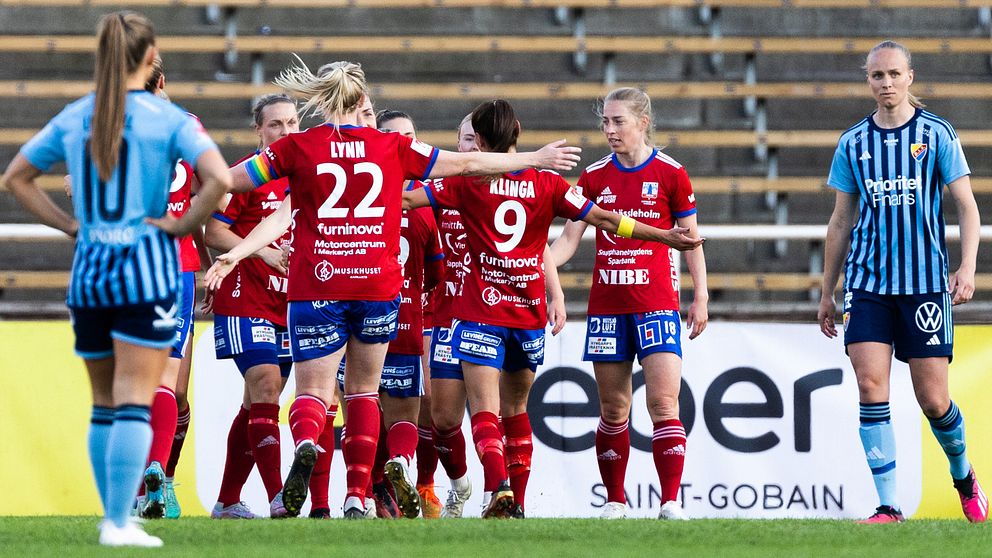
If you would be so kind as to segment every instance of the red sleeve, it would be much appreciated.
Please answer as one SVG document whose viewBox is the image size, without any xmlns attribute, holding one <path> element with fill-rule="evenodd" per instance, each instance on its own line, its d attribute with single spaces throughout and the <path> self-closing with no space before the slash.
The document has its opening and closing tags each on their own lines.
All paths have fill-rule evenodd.
<svg viewBox="0 0 992 558">
<path fill-rule="evenodd" d="M 441 208 L 453 209 L 460 210 L 460 197 L 461 185 L 457 181 L 438 179 L 432 181 L 425 186 L 425 190 L 430 201 L 433 210 L 437 211 Z"/>
<path fill-rule="evenodd" d="M 425 180 L 428 178 L 438 156 L 439 150 L 418 140 L 397 134 L 399 140 L 398 149 L 398 160 L 407 179 Z"/>
<path fill-rule="evenodd" d="M 585 170 L 583 170 L 576 184 L 576 191 L 588 199 L 594 199 L 598 192 L 592 192 L 592 186 L 590 183 L 590 174 Z"/>
<path fill-rule="evenodd" d="M 444 253 L 439 233 L 439 230 L 431 212 L 426 208 L 421 208 L 417 211 L 423 211 L 423 218 L 427 231 L 427 236 L 424 253 L 424 282 L 423 289 L 425 292 L 430 290 L 435 286 L 443 279 L 445 271 L 444 258 Z"/>
<path fill-rule="evenodd" d="M 248 193 L 233 193 L 227 205 L 227 206 L 220 215 L 223 217 L 222 221 L 232 224 L 238 220 L 247 203 Z"/>
<path fill-rule="evenodd" d="M 695 198 L 688 175 L 684 167 L 675 170 L 673 178 L 674 180 L 674 189 L 669 198 L 670 210 L 673 216 L 677 218 L 689 216 L 696 213 L 696 207 Z"/>
<path fill-rule="evenodd" d="M 556 173 L 546 172 L 541 172 L 540 177 L 549 177 L 553 182 L 554 201 L 555 215 L 573 220 L 580 220 L 585 217 L 592 208 L 593 203 L 585 197 L 569 184 L 566 180 Z"/>
</svg>

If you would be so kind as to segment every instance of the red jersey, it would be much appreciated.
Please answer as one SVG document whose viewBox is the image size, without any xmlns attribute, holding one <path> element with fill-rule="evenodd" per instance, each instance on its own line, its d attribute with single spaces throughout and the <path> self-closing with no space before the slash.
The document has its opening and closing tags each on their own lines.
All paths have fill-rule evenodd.
<svg viewBox="0 0 992 558">
<path fill-rule="evenodd" d="M 591 209 L 594 204 L 573 189 L 560 175 L 551 171 L 524 170 L 503 175 L 486 184 L 477 178 L 451 178 L 433 181 L 427 186 L 432 205 L 456 209 L 474 217 L 463 221 L 467 234 L 467 252 L 464 258 L 464 275 L 462 292 L 454 311 L 454 317 L 464 320 L 519 329 L 544 329 L 546 322 L 546 300 L 543 255 L 547 242 L 549 227 L 556 216 L 581 220 Z"/>
<path fill-rule="evenodd" d="M 400 262 L 403 268 L 403 286 L 400 292 L 401 300 L 398 318 L 398 333 L 396 339 L 390 342 L 387 352 L 396 354 L 421 355 L 424 349 L 423 336 L 423 299 L 425 272 L 425 262 L 436 262 L 444 258 L 437 227 L 433 213 L 429 207 L 422 207 L 411 211 L 404 211 L 401 223 Z"/>
<path fill-rule="evenodd" d="M 286 327 L 287 303 L 286 294 L 288 285 L 287 276 L 279 273 L 259 258 L 245 258 L 238 263 L 214 295 L 214 312 L 221 315 L 266 319 L 280 326 Z M 214 212 L 213 217 L 229 225 L 232 232 L 242 238 L 246 237 L 261 221 L 276 211 L 282 204 L 288 190 L 288 180 L 283 178 L 269 182 L 249 192 L 233 193 L 224 212 Z M 272 247 L 279 248 L 282 242 L 287 241 L 292 232 L 288 231 L 283 237 L 273 243 Z"/>
<path fill-rule="evenodd" d="M 398 296 L 403 280 L 399 258 L 403 187 L 408 179 L 418 179 L 428 176 L 438 153 L 438 149 L 396 133 L 382 133 L 375 129 L 344 125 L 337 130 L 329 125 L 321 125 L 277 140 L 262 153 L 248 160 L 245 168 L 256 186 L 281 177 L 289 178 L 291 186 L 294 228 L 291 242 L 294 249 L 290 264 L 289 300 L 393 300 Z"/>
<path fill-rule="evenodd" d="M 444 280 L 434 289 L 430 303 L 433 313 L 433 326 L 449 328 L 452 319 L 455 302 L 461 294 L 464 273 L 463 264 L 467 236 L 459 211 L 455 209 L 441 208 L 436 214 L 437 224 L 442 241 L 445 258 L 444 262 L 445 268 Z"/>
<path fill-rule="evenodd" d="M 188 210 L 191 202 L 192 194 L 191 188 L 193 176 L 193 168 L 186 162 L 180 159 L 175 166 L 173 179 L 171 183 L 168 205 L 169 213 L 177 218 L 181 218 Z M 179 254 L 183 272 L 200 271 L 201 267 L 198 250 L 191 234 L 177 239 L 179 243 Z"/>
<path fill-rule="evenodd" d="M 599 230 L 596 237 L 596 254 L 588 310 L 589 314 L 626 314 L 679 309 L 678 275 L 673 263 L 676 255 L 673 249 L 660 243 L 624 238 Z M 666 154 L 654 150 L 651 157 L 637 168 L 622 167 L 614 155 L 608 156 L 587 167 L 579 178 L 578 185 L 582 193 L 604 209 L 628 216 L 648 225 L 662 229 L 672 229 L 676 219 L 696 213 L 695 199 L 689 178 L 683 166 Z"/>
</svg>

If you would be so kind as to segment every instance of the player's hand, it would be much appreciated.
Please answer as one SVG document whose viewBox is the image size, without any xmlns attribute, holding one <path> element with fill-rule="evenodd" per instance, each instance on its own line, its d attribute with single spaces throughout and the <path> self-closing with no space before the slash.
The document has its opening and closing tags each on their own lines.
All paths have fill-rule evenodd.
<svg viewBox="0 0 992 558">
<path fill-rule="evenodd" d="M 690 306 L 687 315 L 687 326 L 690 330 L 689 339 L 692 340 L 699 336 L 704 330 L 708 323 L 708 303 L 704 300 L 695 300 Z"/>
<path fill-rule="evenodd" d="M 823 334 L 829 338 L 835 338 L 838 334 L 835 324 L 836 305 L 833 298 L 833 293 L 828 293 L 821 297 L 817 315 L 817 321 Z"/>
<path fill-rule="evenodd" d="M 549 324 L 552 325 L 552 335 L 556 335 L 561 332 L 565 325 L 567 318 L 565 306 L 565 302 L 563 298 L 555 297 L 548 300 L 548 316 Z"/>
<path fill-rule="evenodd" d="M 959 267 L 958 271 L 951 275 L 949 282 L 949 289 L 952 299 L 952 306 L 969 302 L 973 297 L 975 290 L 975 271 Z"/>
<path fill-rule="evenodd" d="M 67 174 L 63 178 L 63 186 L 65 193 L 68 198 L 72 198 L 71 180 L 71 176 Z"/>
<path fill-rule="evenodd" d="M 213 312 L 214 296 L 215 291 L 205 287 L 204 292 L 204 297 L 200 307 L 201 313 L 205 314 L 209 314 Z"/>
<path fill-rule="evenodd" d="M 663 232 L 662 242 L 667 245 L 680 251 L 685 251 L 692 250 L 700 246 L 705 242 L 705 238 L 696 238 L 688 236 L 689 228 L 681 227 L 677 226 Z"/>
<path fill-rule="evenodd" d="M 180 224 L 180 220 L 168 212 L 162 218 L 146 218 L 145 222 L 156 227 L 169 234 L 175 237 L 179 237 L 186 236 L 189 232 L 184 229 Z"/>
<path fill-rule="evenodd" d="M 207 289 L 215 291 L 219 289 L 224 279 L 234 268 L 239 261 L 228 254 L 228 252 L 217 257 L 214 263 L 207 272 L 204 278 L 205 286 Z"/>
<path fill-rule="evenodd" d="M 573 146 L 565 146 L 566 140 L 562 139 L 553 142 L 546 145 L 536 152 L 539 161 L 537 168 L 549 169 L 559 171 L 567 171 L 573 169 L 580 160 L 579 153 L 581 153 L 581 148 Z"/>
<path fill-rule="evenodd" d="M 282 257 L 281 262 L 284 268 L 286 268 L 288 275 L 289 259 L 293 249 L 289 242 L 284 242 L 280 244 L 280 248 L 282 252 Z"/>
<path fill-rule="evenodd" d="M 283 263 L 284 255 L 283 250 L 274 248 L 270 246 L 264 247 L 256 253 L 264 262 L 276 271 L 283 275 L 287 275 L 287 266 Z"/>
</svg>

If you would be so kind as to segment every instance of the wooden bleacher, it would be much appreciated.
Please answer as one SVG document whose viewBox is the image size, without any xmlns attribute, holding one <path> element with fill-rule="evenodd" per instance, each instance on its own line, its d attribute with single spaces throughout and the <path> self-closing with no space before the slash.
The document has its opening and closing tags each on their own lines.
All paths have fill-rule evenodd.
<svg viewBox="0 0 992 558">
<path fill-rule="evenodd" d="M 496 52 L 503 53 L 557 52 L 572 53 L 579 51 L 598 53 L 666 53 L 743 54 L 766 53 L 793 54 L 863 54 L 886 37 L 778 37 L 646 36 L 486 36 L 482 35 L 454 36 L 435 35 L 395 36 L 242 36 L 233 37 L 195 35 L 195 36 L 158 36 L 157 44 L 165 53 L 220 53 L 232 50 L 247 53 L 331 53 L 335 52 L 378 53 Z M 0 39 L 0 52 L 90 53 L 96 48 L 95 36 L 55 35 L 2 35 Z M 952 37 L 948 38 L 911 38 L 897 39 L 917 54 L 992 53 L 992 37 Z"/>
<path fill-rule="evenodd" d="M 468 7 L 513 8 L 521 9 L 536 8 L 655 8 L 676 7 L 695 8 L 702 5 L 716 7 L 817 8 L 843 8 L 852 9 L 875 8 L 975 8 L 992 6 L 992 0 L 711 0 L 707 1 L 701 0 L 135 0 L 127 3 L 133 7 L 161 6 L 170 7 L 202 7 L 217 5 L 222 7 L 255 8 L 445 8 Z M 44 7 L 79 6 L 79 0 L 0 0 L 0 6 L 39 6 Z M 122 3 L 115 0 L 86 0 L 86 5 L 116 7 Z"/>
</svg>

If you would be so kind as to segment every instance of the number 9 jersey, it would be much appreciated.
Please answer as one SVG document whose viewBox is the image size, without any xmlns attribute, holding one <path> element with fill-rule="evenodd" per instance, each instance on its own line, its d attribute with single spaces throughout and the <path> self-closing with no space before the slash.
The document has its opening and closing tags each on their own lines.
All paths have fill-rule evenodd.
<svg viewBox="0 0 992 558">
<path fill-rule="evenodd" d="M 289 301 L 341 300 L 392 301 L 399 295 L 403 280 L 399 259 L 403 188 L 408 179 L 426 179 L 438 155 L 438 149 L 395 133 L 383 133 L 371 128 L 342 125 L 336 130 L 330 125 L 322 125 L 280 139 L 246 162 L 246 170 L 256 186 L 283 177 L 289 178 L 293 220 L 288 296 Z"/>
</svg>

